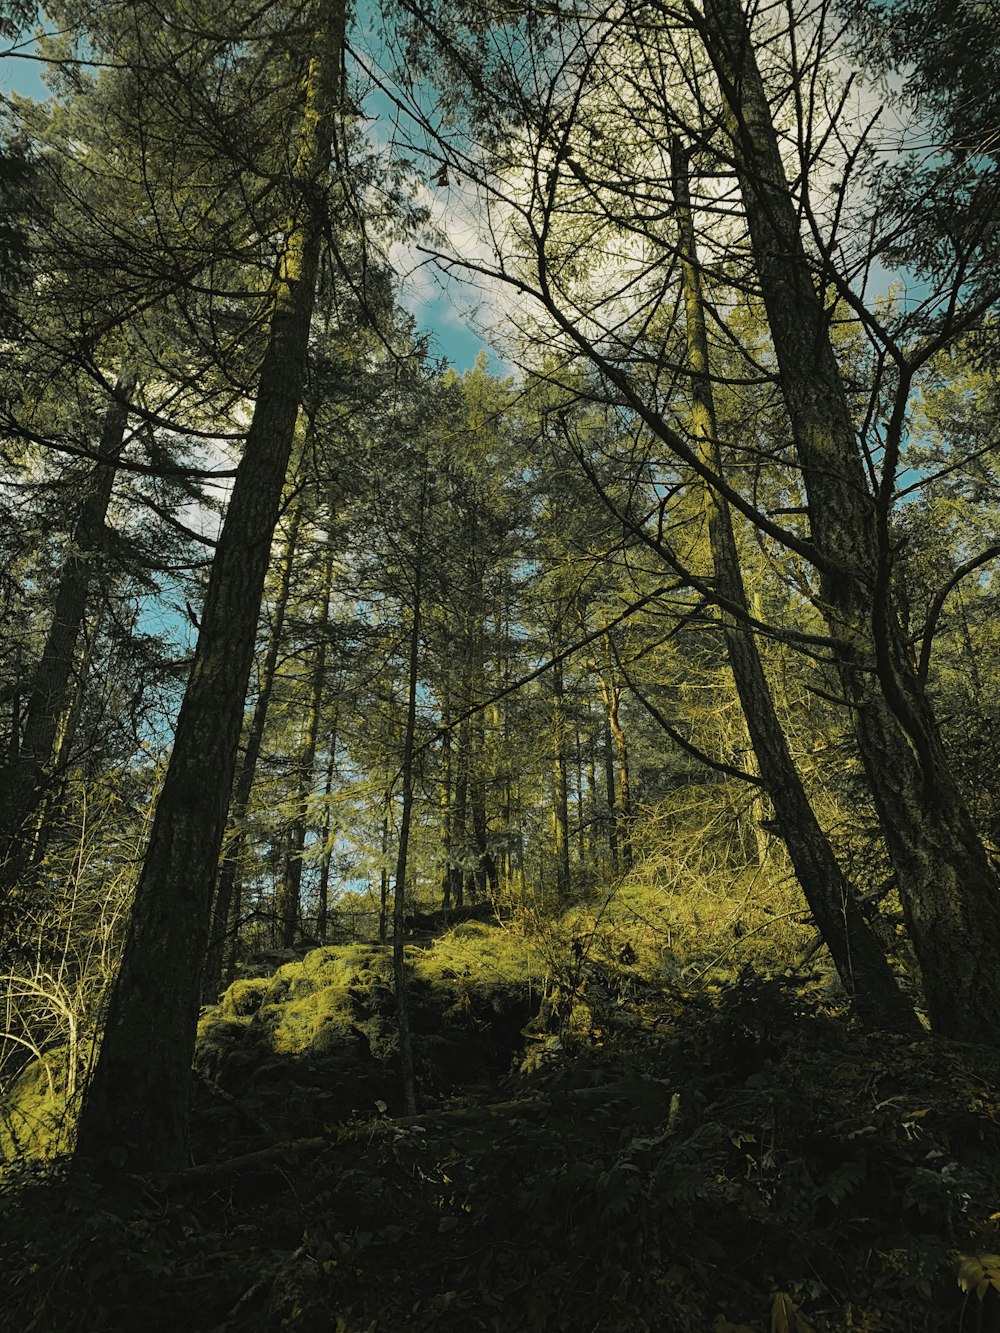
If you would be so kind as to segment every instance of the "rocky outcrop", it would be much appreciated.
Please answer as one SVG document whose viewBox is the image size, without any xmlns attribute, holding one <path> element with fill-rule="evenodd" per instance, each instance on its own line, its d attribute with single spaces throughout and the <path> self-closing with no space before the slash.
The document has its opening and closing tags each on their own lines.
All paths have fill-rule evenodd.
<svg viewBox="0 0 1000 1333">
<path fill-rule="evenodd" d="M 270 976 L 237 980 L 202 1018 L 195 1058 L 198 1080 L 194 1121 L 196 1149 L 201 1157 L 223 1148 L 232 1153 L 234 1117 L 245 1125 L 247 1144 L 265 1135 L 292 1137 L 321 1133 L 336 1124 L 383 1109 L 393 1114 L 401 1105 L 391 949 L 375 943 L 319 947 L 298 961 L 284 963 Z M 523 1049 L 522 1030 L 536 1012 L 541 998 L 537 968 L 529 954 L 500 929 L 471 921 L 459 925 L 426 948 L 407 947 L 410 1006 L 419 1087 L 424 1098 L 436 1100 L 480 1087 L 505 1073 Z"/>
</svg>

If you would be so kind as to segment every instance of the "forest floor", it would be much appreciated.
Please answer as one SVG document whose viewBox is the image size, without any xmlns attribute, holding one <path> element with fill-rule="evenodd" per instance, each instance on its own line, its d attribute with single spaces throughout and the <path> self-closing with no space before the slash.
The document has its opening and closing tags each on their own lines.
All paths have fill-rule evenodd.
<svg viewBox="0 0 1000 1333">
<path fill-rule="evenodd" d="M 421 1106 L 416 1117 L 401 1114 L 389 952 L 375 943 L 325 947 L 262 976 L 242 978 L 203 1019 L 198 1051 L 192 1169 L 170 1179 L 129 1178 L 112 1194 L 69 1177 L 64 1159 L 11 1167 L 0 1183 L 0 1327 L 15 1333 L 172 1333 L 640 1333 L 994 1333 L 1000 1320 L 1000 1053 L 936 1039 L 914 1044 L 856 1030 L 815 979 L 742 971 L 725 984 L 682 985 L 651 974 L 628 945 L 602 954 L 566 942 L 561 969 L 508 925 L 469 921 L 410 946 L 411 994 Z"/>
</svg>

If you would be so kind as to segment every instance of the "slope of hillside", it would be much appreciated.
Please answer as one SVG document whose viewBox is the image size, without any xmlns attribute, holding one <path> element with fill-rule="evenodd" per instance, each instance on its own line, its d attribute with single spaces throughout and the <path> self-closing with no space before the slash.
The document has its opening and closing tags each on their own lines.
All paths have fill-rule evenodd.
<svg viewBox="0 0 1000 1333">
<path fill-rule="evenodd" d="M 1000 1327 L 1000 1063 L 983 1050 L 930 1040 L 914 1045 L 858 1032 L 800 981 L 745 971 L 728 985 L 686 990 L 642 972 L 633 952 L 597 960 L 570 946 L 564 973 L 545 978 L 537 945 L 504 926 L 472 922 L 409 948 L 421 1113 L 400 1116 L 390 959 L 374 944 L 319 949 L 271 974 L 237 982 L 202 1020 L 194 1127 L 196 1165 L 173 1179 L 134 1179 L 114 1197 L 69 1174 L 60 1161 L 7 1175 L 0 1241 L 0 1286 L 6 1326 L 24 1331 L 254 1333 L 287 1328 L 320 1333 L 579 1333 L 769 1333 L 991 1330 Z"/>
</svg>

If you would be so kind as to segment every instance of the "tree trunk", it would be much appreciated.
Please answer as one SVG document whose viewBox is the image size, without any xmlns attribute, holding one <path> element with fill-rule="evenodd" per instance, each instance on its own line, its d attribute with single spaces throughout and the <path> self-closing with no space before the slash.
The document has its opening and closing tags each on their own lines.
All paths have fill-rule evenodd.
<svg viewBox="0 0 1000 1333">
<path fill-rule="evenodd" d="M 770 691 L 756 642 L 746 622 L 748 604 L 729 508 L 725 500 L 705 484 L 703 493 L 717 593 L 736 612 L 720 609 L 729 660 L 764 785 L 772 801 L 780 829 L 807 902 L 858 1017 L 867 1027 L 890 1028 L 916 1037 L 921 1030 L 915 1014 L 901 992 L 882 949 L 864 918 L 855 892 L 842 873 L 831 846 L 817 820 L 794 763 Z M 702 462 L 717 475 L 723 475 L 710 373 L 709 352 L 688 185 L 686 154 L 676 138 L 672 146 L 673 182 L 686 317 L 687 350 L 692 379 L 692 430 Z"/>
<path fill-rule="evenodd" d="M 487 760 L 485 738 L 485 715 L 482 709 L 475 716 L 472 729 L 473 749 L 471 757 L 472 775 L 470 782 L 470 800 L 472 828 L 476 858 L 476 865 L 474 877 L 477 897 L 481 899 L 497 888 L 497 872 L 496 863 L 489 846 L 489 831 L 487 807 L 487 787 L 484 769 Z M 479 689 L 475 697 L 481 698 L 482 674 L 481 670 L 478 675 Z"/>
<path fill-rule="evenodd" d="M 607 824 L 608 832 L 608 843 L 612 875 L 617 876 L 619 865 L 618 834 L 618 821 L 616 791 L 616 776 L 614 762 L 614 741 L 609 721 L 605 710 L 603 734 L 603 752 L 606 798 L 608 810 Z"/>
<path fill-rule="evenodd" d="M 215 1004 L 224 976 L 228 985 L 235 979 L 236 955 L 242 900 L 242 855 L 245 836 L 245 820 L 260 754 L 283 634 L 301 513 L 297 504 L 291 515 L 266 655 L 261 667 L 257 697 L 233 794 L 230 818 L 231 834 L 219 871 L 214 903 L 211 932 L 203 978 L 202 1003 Z"/>
<path fill-rule="evenodd" d="M 283 252 L 274 280 L 268 340 L 260 373 L 257 399 L 214 560 L 192 670 L 178 720 L 174 744 L 137 889 L 120 971 L 112 991 L 101 1051 L 81 1110 L 76 1160 L 102 1173 L 179 1170 L 188 1164 L 188 1114 L 191 1068 L 214 884 L 231 791 L 269 552 L 292 446 L 306 362 L 323 228 L 320 185 L 329 165 L 343 49 L 344 9 L 338 4 L 325 11 L 305 81 L 304 107 L 292 178 L 298 201 L 296 214 L 288 219 Z"/>
<path fill-rule="evenodd" d="M 301 750 L 295 765 L 295 791 L 293 797 L 293 815 L 287 831 L 286 853 L 279 896 L 278 915 L 281 930 L 280 943 L 284 950 L 293 945 L 299 927 L 301 910 L 301 882 L 307 825 L 308 799 L 313 783 L 321 711 L 325 682 L 333 564 L 332 555 L 327 551 L 324 560 L 320 611 L 318 622 L 319 633 L 310 685 L 310 694 Z"/>
<path fill-rule="evenodd" d="M 102 459 L 91 469 L 59 577 L 52 618 L 42 655 L 34 674 L 20 742 L 0 776 L 0 901 L 28 868 L 37 831 L 36 827 L 51 779 L 60 723 L 69 703 L 77 646 L 98 559 L 104 543 L 105 522 L 115 480 L 118 460 L 124 447 L 128 413 L 127 401 L 135 386 L 134 376 L 121 375 L 117 385 L 117 396 L 106 411 L 98 449 Z"/>
<path fill-rule="evenodd" d="M 441 791 L 440 799 L 441 819 L 441 843 L 443 866 L 441 883 L 442 891 L 442 908 L 446 913 L 452 908 L 453 874 L 453 808 L 452 803 L 453 791 L 450 693 L 446 681 L 442 701 Z"/>
<path fill-rule="evenodd" d="M 316 926 L 317 938 L 322 945 L 326 943 L 329 918 L 329 886 L 332 856 L 331 835 L 331 800 L 336 769 L 336 757 L 339 723 L 339 716 L 335 710 L 332 732 L 330 737 L 323 792 L 324 796 L 324 810 L 322 828 L 323 849 L 321 853 Z"/>
<path fill-rule="evenodd" d="M 589 870 L 588 826 L 586 816 L 586 790 L 584 770 L 584 750 L 580 726 L 576 724 L 574 731 L 575 802 L 577 830 L 577 857 L 580 867 Z"/>
<path fill-rule="evenodd" d="M 706 0 L 703 30 L 707 51 L 717 73 L 728 112 L 728 128 L 750 232 L 751 243 L 808 500 L 812 539 L 820 572 L 820 602 L 831 636 L 840 644 L 838 666 L 842 693 L 850 702 L 858 745 L 895 871 L 906 923 L 922 972 L 928 1014 L 936 1032 L 995 1045 L 1000 1041 L 1000 898 L 997 881 L 946 758 L 935 719 L 907 651 L 891 598 L 892 551 L 887 524 L 893 478 L 877 498 L 870 492 L 823 304 L 803 245 L 769 107 L 739 0 Z"/>
<path fill-rule="evenodd" d="M 468 804 L 471 733 L 470 719 L 466 716 L 459 726 L 459 740 L 457 761 L 458 769 L 453 824 L 452 846 L 457 862 L 453 867 L 452 888 L 453 907 L 464 906 L 465 873 L 462 864 L 468 848 Z"/>
<path fill-rule="evenodd" d="M 610 677 L 599 673 L 598 677 L 602 697 L 605 707 L 609 732 L 613 740 L 617 757 L 620 798 L 618 809 L 616 838 L 623 866 L 626 871 L 631 868 L 633 860 L 631 840 L 632 805 L 630 768 L 627 740 L 620 718 L 621 685 Z"/>
<path fill-rule="evenodd" d="M 560 898 L 566 898 L 570 888 L 568 790 L 566 770 L 564 680 L 561 660 L 556 662 L 551 671 L 553 696 L 552 707 L 553 846 L 555 858 L 557 892 Z"/>
<path fill-rule="evenodd" d="M 411 825 L 414 787 L 414 760 L 419 664 L 423 551 L 418 549 L 414 572 L 412 624 L 410 638 L 407 706 L 401 774 L 402 805 L 394 887 L 393 916 L 393 961 L 401 1071 L 406 1114 L 415 1114 L 417 1107 L 416 1086 L 404 949 L 405 933 L 405 893 L 407 873 L 409 834 Z M 420 502 L 420 541 L 422 546 L 426 479 Z"/>
<path fill-rule="evenodd" d="M 388 887 L 389 883 L 388 862 L 389 834 L 389 796 L 386 795 L 381 832 L 380 906 L 379 921 L 379 941 L 384 944 L 388 936 Z"/>
</svg>

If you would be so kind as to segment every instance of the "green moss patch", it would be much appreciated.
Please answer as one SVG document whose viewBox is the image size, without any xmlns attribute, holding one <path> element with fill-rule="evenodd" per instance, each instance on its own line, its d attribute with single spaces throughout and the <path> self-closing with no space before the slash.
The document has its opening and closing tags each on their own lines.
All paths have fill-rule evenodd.
<svg viewBox="0 0 1000 1333">
<path fill-rule="evenodd" d="M 60 1046 L 26 1065 L 6 1089 L 0 1101 L 0 1164 L 9 1164 L 24 1160 L 49 1160 L 68 1150 L 72 1140 L 77 1092 L 68 1090 L 68 1051 Z"/>
<path fill-rule="evenodd" d="M 226 1094 L 251 1099 L 253 1115 L 279 1133 L 314 1133 L 331 1123 L 370 1113 L 379 1102 L 396 1108 L 401 1094 L 398 1066 L 398 1023 L 391 948 L 370 943 L 316 948 L 299 961 L 283 963 L 271 977 L 238 980 L 201 1019 L 195 1067 Z M 516 934 L 499 927 L 471 921 L 460 924 L 423 947 L 406 946 L 411 1021 L 419 1081 L 424 1098 L 446 1096 L 493 1079 L 508 1070 L 523 1046 L 522 1029 L 539 1005 L 542 992 L 542 962 Z M 213 1152 L 214 1128 L 200 1150 Z M 277 1076 L 283 1061 L 288 1077 Z"/>
</svg>

